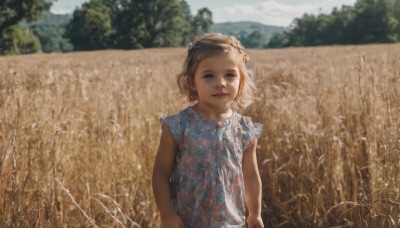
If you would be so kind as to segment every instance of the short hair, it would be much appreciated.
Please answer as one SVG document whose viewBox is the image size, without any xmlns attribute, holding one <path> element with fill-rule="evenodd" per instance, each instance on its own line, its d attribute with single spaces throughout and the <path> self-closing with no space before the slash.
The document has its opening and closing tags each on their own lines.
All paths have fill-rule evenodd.
<svg viewBox="0 0 400 228">
<path fill-rule="evenodd" d="M 224 53 L 234 53 L 238 55 L 239 59 L 240 83 L 238 93 L 233 103 L 233 108 L 240 109 L 247 107 L 253 101 L 253 93 L 255 90 L 255 85 L 250 72 L 246 67 L 246 63 L 250 60 L 244 49 L 243 45 L 235 37 L 216 33 L 208 33 L 198 38 L 190 44 L 187 51 L 185 60 L 183 64 L 182 71 L 176 75 L 177 84 L 181 93 L 186 100 L 190 102 L 198 100 L 197 92 L 192 90 L 189 85 L 189 78 L 194 79 L 195 72 L 200 62 L 209 57 Z"/>
</svg>

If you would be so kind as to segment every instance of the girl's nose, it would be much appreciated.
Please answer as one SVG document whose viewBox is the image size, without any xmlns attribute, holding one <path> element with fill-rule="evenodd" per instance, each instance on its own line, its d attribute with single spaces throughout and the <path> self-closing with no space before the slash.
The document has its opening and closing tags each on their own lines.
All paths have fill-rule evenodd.
<svg viewBox="0 0 400 228">
<path fill-rule="evenodd" d="M 226 87 L 226 82 L 223 78 L 219 80 L 218 80 L 216 84 L 216 88 L 222 88 Z"/>
</svg>

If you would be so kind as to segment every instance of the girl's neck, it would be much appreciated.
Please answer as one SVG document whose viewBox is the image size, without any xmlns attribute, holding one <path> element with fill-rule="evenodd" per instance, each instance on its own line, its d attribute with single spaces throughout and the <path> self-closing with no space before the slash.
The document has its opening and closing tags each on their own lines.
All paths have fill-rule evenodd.
<svg viewBox="0 0 400 228">
<path fill-rule="evenodd" d="M 210 121 L 219 122 L 223 121 L 231 117 L 233 113 L 233 111 L 230 106 L 218 108 L 206 106 L 207 105 L 203 105 L 200 103 L 198 103 L 193 106 L 194 109 L 197 113 L 198 114 L 205 119 Z"/>
</svg>

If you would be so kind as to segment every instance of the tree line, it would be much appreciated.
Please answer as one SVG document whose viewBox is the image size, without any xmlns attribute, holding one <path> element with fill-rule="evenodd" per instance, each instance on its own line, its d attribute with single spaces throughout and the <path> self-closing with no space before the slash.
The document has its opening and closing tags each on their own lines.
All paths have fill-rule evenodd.
<svg viewBox="0 0 400 228">
<path fill-rule="evenodd" d="M 91 0 L 74 11 L 72 18 L 64 27 L 64 36 L 75 51 L 110 49 L 131 49 L 155 47 L 175 47 L 187 45 L 198 34 L 208 32 L 213 24 L 211 11 L 207 8 L 199 9 L 196 15 L 192 15 L 189 6 L 185 0 Z M 1 0 L 0 5 L 0 54 L 23 54 L 36 52 L 40 50 L 42 45 L 48 42 L 48 32 L 43 27 L 35 25 L 27 29 L 20 26 L 20 21 L 32 22 L 38 19 L 43 11 L 48 10 L 55 0 Z M 49 32 L 58 32 L 53 27 Z"/>
<path fill-rule="evenodd" d="M 84 4 L 81 8 L 74 11 L 72 20 L 67 24 L 66 29 L 65 36 L 69 39 L 75 50 L 92 50 L 107 49 L 111 48 L 116 49 L 131 49 L 157 47 L 177 47 L 187 45 L 193 37 L 200 33 L 205 33 L 209 31 L 213 23 L 212 18 L 212 12 L 207 8 L 200 9 L 196 15 L 192 17 L 188 3 L 183 0 L 110 0 L 92 0 Z"/>
<path fill-rule="evenodd" d="M 334 8 L 332 13 L 315 15 L 305 14 L 300 18 L 296 18 L 288 30 L 282 33 L 275 33 L 270 40 L 267 47 L 274 48 L 297 46 L 340 45 L 353 44 L 382 43 L 392 43 L 400 41 L 400 0 L 357 0 L 354 6 L 343 6 L 340 8 Z"/>
<path fill-rule="evenodd" d="M 55 0 L 0 0 L 0 54 L 21 54 L 55 50 L 68 51 L 76 51 L 110 49 L 131 49 L 157 47 L 173 47 L 186 46 L 197 34 L 209 32 L 213 24 L 212 13 L 208 8 L 201 8 L 196 15 L 192 15 L 189 6 L 185 0 L 90 0 L 74 11 L 71 19 L 64 27 L 32 25 L 27 29 L 20 25 L 21 21 L 32 22 L 38 19 L 44 11 L 48 10 Z M 301 17 L 294 19 L 290 27 L 284 33 L 275 33 L 267 43 L 261 31 L 254 31 L 249 34 L 236 35 L 247 48 L 275 48 L 295 46 L 308 46 L 344 44 L 388 43 L 400 41 L 400 0 L 357 0 L 353 6 L 341 6 L 341 8 L 334 8 L 330 14 L 305 14 Z"/>
</svg>

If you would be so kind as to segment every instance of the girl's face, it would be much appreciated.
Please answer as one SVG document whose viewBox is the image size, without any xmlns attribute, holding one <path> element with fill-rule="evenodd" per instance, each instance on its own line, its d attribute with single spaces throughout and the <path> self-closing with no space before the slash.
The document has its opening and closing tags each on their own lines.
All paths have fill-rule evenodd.
<svg viewBox="0 0 400 228">
<path fill-rule="evenodd" d="M 233 53 L 221 53 L 203 60 L 199 63 L 195 72 L 194 79 L 190 81 L 190 83 L 192 90 L 197 92 L 198 96 L 198 101 L 200 105 L 204 104 L 216 108 L 224 108 L 229 107 L 236 97 L 238 93 L 240 82 L 240 72 L 239 59 L 237 55 Z"/>
</svg>

